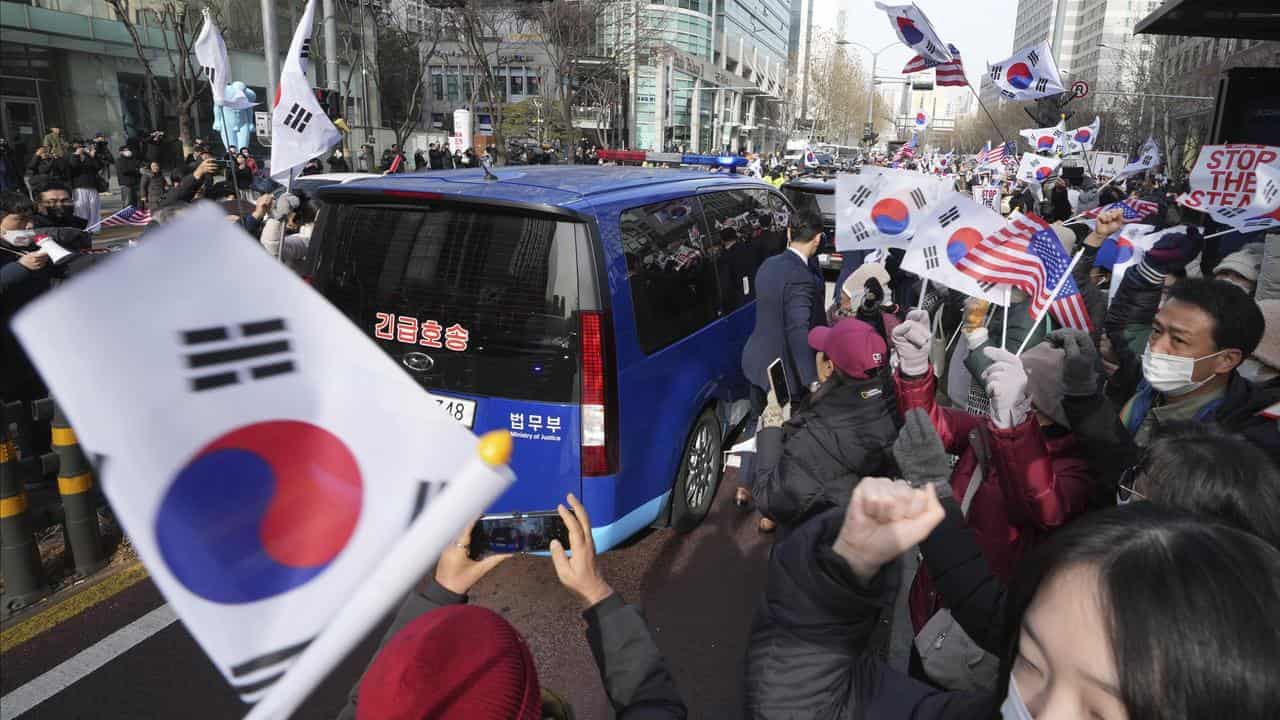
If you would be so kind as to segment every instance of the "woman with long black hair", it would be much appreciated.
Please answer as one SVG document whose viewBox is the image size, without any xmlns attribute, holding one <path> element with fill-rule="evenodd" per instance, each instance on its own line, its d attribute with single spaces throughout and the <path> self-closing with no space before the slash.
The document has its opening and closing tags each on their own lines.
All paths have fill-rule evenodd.
<svg viewBox="0 0 1280 720">
<path fill-rule="evenodd" d="M 774 547 L 764 605 L 755 619 L 747 668 L 747 705 L 753 718 L 843 718 L 935 720 L 1079 720 L 1188 720 L 1198 718 L 1270 720 L 1280 716 L 1280 683 L 1274 682 L 1280 651 L 1280 550 L 1247 533 L 1151 503 L 1136 503 L 1088 515 L 1059 530 L 1024 560 L 1009 594 L 999 686 L 994 693 L 940 691 L 897 672 L 864 652 L 890 585 L 883 568 L 930 533 L 945 515 L 932 484 L 920 489 L 882 478 L 866 478 L 859 484 L 847 509 L 821 514 Z"/>
</svg>

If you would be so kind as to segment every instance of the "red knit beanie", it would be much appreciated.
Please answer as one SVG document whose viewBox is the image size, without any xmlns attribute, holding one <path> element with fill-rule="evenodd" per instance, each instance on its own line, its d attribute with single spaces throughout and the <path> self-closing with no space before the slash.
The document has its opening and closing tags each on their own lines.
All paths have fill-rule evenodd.
<svg viewBox="0 0 1280 720">
<path fill-rule="evenodd" d="M 533 659 L 522 637 L 510 623 L 490 610 L 467 605 L 455 605 L 429 611 L 400 630 L 373 660 L 359 686 L 356 720 L 539 720 L 541 710 L 540 692 Z"/>
</svg>

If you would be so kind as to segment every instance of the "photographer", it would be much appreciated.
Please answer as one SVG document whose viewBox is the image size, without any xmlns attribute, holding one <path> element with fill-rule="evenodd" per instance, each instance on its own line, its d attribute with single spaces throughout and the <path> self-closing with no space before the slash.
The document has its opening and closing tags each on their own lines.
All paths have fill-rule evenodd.
<svg viewBox="0 0 1280 720">
<path fill-rule="evenodd" d="M 101 204 L 99 193 L 102 181 L 98 173 L 104 165 L 98 156 L 96 146 L 86 146 L 81 142 L 75 142 L 67 163 L 73 189 L 75 214 L 89 225 L 96 224 L 100 219 Z"/>
<path fill-rule="evenodd" d="M 214 180 L 214 175 L 220 168 L 219 162 L 213 158 L 211 153 L 206 151 L 201 154 L 199 161 L 194 170 L 182 177 L 175 187 L 166 194 L 163 201 L 164 207 L 190 203 L 208 194 Z"/>
<path fill-rule="evenodd" d="M 540 687 L 534 662 L 525 641 L 511 624 L 491 610 L 468 605 L 467 591 L 510 555 L 494 555 L 475 562 L 469 555 L 471 526 L 442 554 L 433 573 L 404 599 L 374 658 L 351 693 L 339 720 L 373 720 L 389 718 L 445 718 L 535 720 L 546 718 L 561 720 L 576 717 L 572 707 L 555 693 Z M 588 513 L 571 493 L 557 510 L 568 531 L 570 557 L 558 539 L 551 542 L 551 560 L 560 583 L 583 604 L 587 638 L 605 690 L 617 718 L 685 718 L 688 714 L 671 674 L 639 610 L 608 585 L 598 566 Z"/>
</svg>

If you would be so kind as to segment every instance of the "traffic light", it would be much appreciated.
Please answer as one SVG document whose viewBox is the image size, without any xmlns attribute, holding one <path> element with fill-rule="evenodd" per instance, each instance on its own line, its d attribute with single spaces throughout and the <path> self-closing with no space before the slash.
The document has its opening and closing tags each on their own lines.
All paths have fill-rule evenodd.
<svg viewBox="0 0 1280 720">
<path fill-rule="evenodd" d="M 316 99 L 328 118 L 331 120 L 335 120 L 343 116 L 340 94 L 336 91 L 330 89 L 316 88 L 314 92 Z"/>
</svg>

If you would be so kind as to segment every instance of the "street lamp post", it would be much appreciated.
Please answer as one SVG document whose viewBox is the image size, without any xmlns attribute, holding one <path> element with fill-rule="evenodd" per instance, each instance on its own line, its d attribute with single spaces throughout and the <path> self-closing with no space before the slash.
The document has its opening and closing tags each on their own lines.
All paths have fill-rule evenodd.
<svg viewBox="0 0 1280 720">
<path fill-rule="evenodd" d="M 879 55 L 884 52 L 899 45 L 896 41 L 885 46 L 879 50 L 874 51 L 869 47 L 859 42 L 844 40 L 837 40 L 835 45 L 851 45 L 859 47 L 865 50 L 871 55 L 872 61 L 869 82 L 869 92 L 866 124 L 873 133 L 875 87 L 876 83 L 876 72 Z"/>
</svg>

